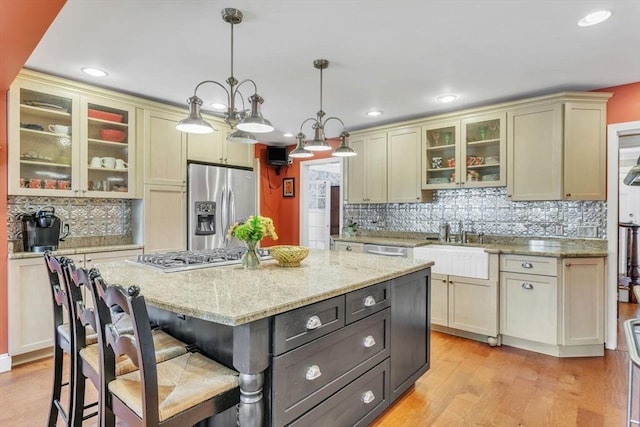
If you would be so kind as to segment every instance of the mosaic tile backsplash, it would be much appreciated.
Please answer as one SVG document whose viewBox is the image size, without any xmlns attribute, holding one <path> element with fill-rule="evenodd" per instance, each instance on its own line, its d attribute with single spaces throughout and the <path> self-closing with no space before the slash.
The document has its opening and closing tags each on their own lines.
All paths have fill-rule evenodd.
<svg viewBox="0 0 640 427">
<path fill-rule="evenodd" d="M 544 237 L 591 238 L 606 239 L 606 226 L 607 206 L 605 201 L 557 201 L 513 202 L 507 198 L 505 187 L 490 188 L 443 190 L 434 191 L 433 201 L 429 203 L 385 204 L 350 204 L 345 206 L 345 221 L 350 219 L 356 222 L 361 230 L 376 230 L 433 233 L 438 233 L 439 226 L 447 221 L 450 225 L 452 233 L 458 233 L 460 225 L 468 232 L 494 235 Z"/>
<path fill-rule="evenodd" d="M 70 230 L 69 237 L 94 237 L 128 235 L 132 235 L 132 200 L 116 199 L 87 198 L 32 197 L 26 196 L 8 196 L 7 236 L 9 240 L 21 239 L 21 214 L 34 212 L 45 206 L 54 206 L 55 214 L 60 217 L 64 224 L 69 224 Z"/>
</svg>

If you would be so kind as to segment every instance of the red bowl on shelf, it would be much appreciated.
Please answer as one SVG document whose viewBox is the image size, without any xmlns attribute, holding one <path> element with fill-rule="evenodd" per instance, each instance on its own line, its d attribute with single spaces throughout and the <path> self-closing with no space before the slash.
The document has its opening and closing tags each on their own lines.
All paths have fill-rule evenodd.
<svg viewBox="0 0 640 427">
<path fill-rule="evenodd" d="M 124 131 L 115 129 L 101 129 L 100 132 L 100 136 L 102 140 L 110 141 L 115 142 L 121 142 L 125 140 L 126 134 Z"/>
<path fill-rule="evenodd" d="M 113 113 L 97 110 L 92 109 L 88 109 L 88 117 L 92 118 L 121 123 L 123 116 L 119 114 Z"/>
</svg>

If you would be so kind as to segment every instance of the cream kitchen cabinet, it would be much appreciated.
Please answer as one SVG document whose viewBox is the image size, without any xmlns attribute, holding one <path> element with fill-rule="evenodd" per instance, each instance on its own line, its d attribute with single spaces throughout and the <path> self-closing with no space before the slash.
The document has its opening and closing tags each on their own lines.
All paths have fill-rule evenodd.
<svg viewBox="0 0 640 427">
<path fill-rule="evenodd" d="M 585 93 L 571 92 L 554 96 L 537 98 L 507 111 L 507 150 L 509 158 L 509 166 L 507 180 L 507 195 L 512 200 L 606 200 L 606 103 L 611 94 L 592 92 Z"/>
<path fill-rule="evenodd" d="M 169 111 L 146 109 L 142 112 L 143 130 L 144 185 L 149 184 L 172 186 L 186 186 L 187 160 L 187 135 L 174 128 L 184 117 Z"/>
<path fill-rule="evenodd" d="M 347 161 L 348 176 L 348 186 L 347 197 L 348 203 L 387 203 L 387 132 L 375 132 L 351 136 L 350 145 L 358 154 L 357 156 L 349 157 Z"/>
<path fill-rule="evenodd" d="M 19 259 L 8 259 L 8 310 L 9 332 L 9 354 L 13 359 L 13 364 L 29 361 L 50 354 L 53 343 L 53 322 L 51 292 L 47 270 L 42 256 Z M 97 263 L 121 260 L 134 258 L 143 252 L 139 249 L 131 250 L 100 252 L 92 252 L 64 255 L 74 260 L 76 267 L 90 267 Z"/>
<path fill-rule="evenodd" d="M 421 185 L 423 189 L 434 189 L 486 187 L 504 186 L 506 182 L 506 115 L 504 111 L 468 115 L 454 116 L 449 119 L 441 119 L 423 124 L 422 129 L 423 136 L 421 154 L 422 162 Z"/>
<path fill-rule="evenodd" d="M 428 202 L 432 200 L 432 192 L 422 190 L 420 183 L 421 169 L 421 130 L 419 126 L 394 129 L 387 133 L 387 203 L 395 203 Z"/>
<path fill-rule="evenodd" d="M 186 250 L 187 244 L 187 226 L 186 187 L 146 184 L 144 191 L 144 211 L 143 215 L 144 221 L 142 225 L 144 229 L 144 245 L 146 253 Z"/>
<path fill-rule="evenodd" d="M 500 330 L 504 344 L 561 357 L 584 356 L 602 356 L 604 352 L 604 258 L 563 258 L 530 256 L 509 254 L 500 256 Z"/>
<path fill-rule="evenodd" d="M 364 244 L 362 243 L 357 243 L 341 241 L 337 241 L 335 242 L 334 243 L 334 250 L 340 251 L 344 251 L 362 253 L 364 252 Z"/>
<path fill-rule="evenodd" d="M 187 135 L 187 159 L 191 161 L 195 161 L 208 163 L 252 168 L 254 155 L 255 145 L 227 141 L 227 137 L 231 131 L 228 126 L 219 124 L 207 118 L 208 122 L 214 127 L 214 132 L 207 134 L 191 134 Z"/>
<path fill-rule="evenodd" d="M 87 89 L 61 79 L 39 77 L 35 75 L 26 74 L 14 80 L 9 93 L 9 143 L 8 194 L 73 197 L 136 198 L 136 136 L 135 105 L 106 96 L 95 95 Z"/>
</svg>

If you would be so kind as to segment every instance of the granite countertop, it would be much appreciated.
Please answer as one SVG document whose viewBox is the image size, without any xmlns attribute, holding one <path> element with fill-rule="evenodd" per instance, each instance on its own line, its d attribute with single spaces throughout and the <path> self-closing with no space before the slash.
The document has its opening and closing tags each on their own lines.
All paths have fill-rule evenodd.
<svg viewBox="0 0 640 427">
<path fill-rule="evenodd" d="M 95 265 L 108 283 L 126 286 L 138 285 L 147 302 L 159 308 L 222 324 L 235 326 L 284 312 L 426 268 L 434 264 L 430 261 L 418 261 L 345 252 L 312 249 L 299 268 L 280 268 L 275 260 L 263 261 L 258 270 L 245 270 L 239 265 L 206 268 L 174 273 L 166 273 L 150 267 L 128 262 L 114 262 Z"/>
<path fill-rule="evenodd" d="M 143 249 L 143 245 L 139 244 L 113 244 L 115 245 L 101 246 L 92 246 L 72 248 L 60 249 L 53 252 L 54 256 L 64 256 L 88 253 L 122 251 L 126 250 Z M 43 257 L 44 252 L 8 252 L 8 259 L 23 259 Z"/>
<path fill-rule="evenodd" d="M 338 241 L 358 243 L 362 244 L 366 243 L 407 247 L 417 247 L 431 245 L 465 246 L 482 247 L 489 253 L 560 257 L 608 257 L 607 243 L 605 240 L 586 239 L 550 239 L 495 237 L 486 237 L 486 242 L 481 244 L 476 242 L 462 244 L 439 242 L 436 238 L 428 237 L 415 238 L 407 237 L 396 237 L 369 235 L 346 236 L 342 235 L 334 235 L 331 239 Z"/>
</svg>

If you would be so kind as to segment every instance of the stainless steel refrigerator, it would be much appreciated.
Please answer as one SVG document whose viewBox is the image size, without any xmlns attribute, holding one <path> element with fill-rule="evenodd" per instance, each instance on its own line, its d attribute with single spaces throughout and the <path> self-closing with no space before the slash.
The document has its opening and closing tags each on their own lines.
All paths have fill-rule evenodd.
<svg viewBox="0 0 640 427">
<path fill-rule="evenodd" d="M 188 250 L 209 249 L 234 246 L 242 246 L 241 242 L 236 239 L 227 239 L 227 232 L 231 224 L 256 213 L 256 180 L 254 171 L 191 163 L 188 167 Z"/>
</svg>

